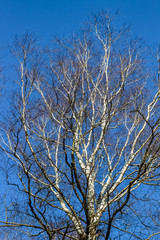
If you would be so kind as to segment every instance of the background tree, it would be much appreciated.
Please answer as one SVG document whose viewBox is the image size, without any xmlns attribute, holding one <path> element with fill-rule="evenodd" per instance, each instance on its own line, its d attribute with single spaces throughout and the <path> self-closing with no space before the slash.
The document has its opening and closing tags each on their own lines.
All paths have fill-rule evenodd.
<svg viewBox="0 0 160 240">
<path fill-rule="evenodd" d="M 151 185 L 157 184 L 159 177 L 159 157 L 160 151 L 159 136 L 159 99 L 158 92 L 151 98 L 149 91 L 150 85 L 147 80 L 150 76 L 147 71 L 143 46 L 143 42 L 134 39 L 127 27 L 123 26 L 106 12 L 100 12 L 86 24 L 79 35 L 75 35 L 69 40 L 56 40 L 51 47 L 44 51 L 33 36 L 28 34 L 16 39 L 13 51 L 18 60 L 17 69 L 18 86 L 15 90 L 12 109 L 1 130 L 1 148 L 4 152 L 7 163 L 12 165 L 12 174 L 7 174 L 8 184 L 13 185 L 18 193 L 15 200 L 7 198 L 6 219 L 1 221 L 1 226 L 18 228 L 34 239 L 106 239 L 153 239 L 158 233 L 159 227 L 154 220 L 153 214 L 149 214 L 151 205 L 153 201 L 157 202 L 159 198 L 151 199 Z"/>
</svg>

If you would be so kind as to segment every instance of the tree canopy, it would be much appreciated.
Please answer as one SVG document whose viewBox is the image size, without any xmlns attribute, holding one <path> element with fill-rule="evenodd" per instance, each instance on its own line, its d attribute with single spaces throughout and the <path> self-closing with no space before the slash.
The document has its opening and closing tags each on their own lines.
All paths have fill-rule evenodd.
<svg viewBox="0 0 160 240">
<path fill-rule="evenodd" d="M 157 239 L 157 234 L 160 234 L 158 207 L 158 198 L 155 191 L 159 183 L 160 152 L 159 109 L 160 111 L 158 90 L 151 93 L 151 75 L 149 71 L 145 49 L 142 41 L 134 38 L 128 28 L 106 11 L 101 11 L 85 23 L 79 34 L 74 35 L 68 39 L 57 39 L 51 42 L 50 47 L 44 48 L 39 44 L 38 39 L 28 33 L 20 37 L 16 37 L 12 51 L 15 57 L 17 86 L 13 91 L 12 107 L 7 117 L 1 124 L 0 147 L 5 160 L 12 168 L 13 174 L 7 174 L 7 181 L 14 189 L 14 197 L 7 199 L 5 206 L 6 218 L 0 220 L 1 228 L 10 227 L 12 234 L 17 230 L 22 232 L 22 239 L 26 239 L 26 235 L 31 239 L 79 239 L 83 240 L 110 239 Z"/>
</svg>

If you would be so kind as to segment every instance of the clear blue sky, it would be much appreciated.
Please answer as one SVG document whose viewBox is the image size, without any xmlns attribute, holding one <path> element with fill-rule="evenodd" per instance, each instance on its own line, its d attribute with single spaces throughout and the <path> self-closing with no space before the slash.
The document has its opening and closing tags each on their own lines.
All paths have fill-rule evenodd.
<svg viewBox="0 0 160 240">
<path fill-rule="evenodd" d="M 144 38 L 150 44 L 154 42 L 160 43 L 160 0 L 0 0 L 0 46 L 5 45 L 6 41 L 11 41 L 16 34 L 24 33 L 27 31 L 34 32 L 41 36 L 47 42 L 53 35 L 67 35 L 67 34 L 78 30 L 82 22 L 87 19 L 90 13 L 106 8 L 115 11 L 120 10 L 125 22 L 133 27 L 131 28 L 135 34 Z M 0 177 L 0 190 L 1 192 L 5 191 L 5 184 L 2 174 Z"/>
<path fill-rule="evenodd" d="M 65 35 L 74 31 L 77 31 L 80 26 L 81 22 L 88 18 L 91 11 L 94 12 L 98 10 L 107 8 L 115 11 L 119 8 L 127 24 L 131 24 L 133 30 L 136 35 L 141 36 L 149 43 L 155 42 L 160 43 L 160 0 L 90 0 L 22 0 L 0 0 L 0 45 L 4 44 L 5 40 L 10 41 L 16 34 L 23 33 L 27 31 L 35 32 L 47 41 L 51 36 L 59 34 Z"/>
</svg>

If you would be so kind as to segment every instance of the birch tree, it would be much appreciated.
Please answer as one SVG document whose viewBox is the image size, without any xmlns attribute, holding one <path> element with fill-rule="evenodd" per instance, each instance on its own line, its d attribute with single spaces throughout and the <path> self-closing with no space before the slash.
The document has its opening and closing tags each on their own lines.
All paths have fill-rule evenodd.
<svg viewBox="0 0 160 240">
<path fill-rule="evenodd" d="M 121 25 L 111 16 L 106 12 L 101 12 L 93 17 L 89 23 L 85 24 L 79 35 L 75 35 L 68 40 L 57 40 L 45 51 L 40 47 L 35 39 L 29 34 L 16 39 L 14 53 L 18 61 L 17 66 L 17 87 L 14 94 L 13 105 L 10 113 L 2 126 L 1 133 L 1 148 L 8 164 L 12 164 L 13 173 L 7 175 L 7 183 L 15 187 L 17 200 L 7 201 L 6 212 L 6 218 L 1 220 L 1 226 L 16 228 L 34 239 L 79 239 L 83 240 L 110 239 L 155 239 L 160 230 L 149 210 L 154 200 L 158 202 L 158 198 L 152 199 L 150 193 L 153 185 L 158 185 L 160 160 L 159 103 L 158 91 L 150 94 L 151 79 L 146 66 L 145 54 L 142 42 L 133 38 L 127 27 Z M 140 212 L 145 207 L 146 211 Z"/>
</svg>

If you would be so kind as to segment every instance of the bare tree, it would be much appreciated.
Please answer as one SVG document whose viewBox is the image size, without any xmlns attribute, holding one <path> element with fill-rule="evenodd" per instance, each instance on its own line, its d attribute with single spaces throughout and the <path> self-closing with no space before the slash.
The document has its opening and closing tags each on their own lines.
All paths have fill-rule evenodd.
<svg viewBox="0 0 160 240">
<path fill-rule="evenodd" d="M 17 68 L 18 76 L 18 85 L 14 97 L 12 112 L 5 121 L 1 130 L 1 148 L 13 170 L 12 174 L 7 175 L 8 184 L 14 186 L 17 191 L 16 199 L 8 202 L 6 213 L 6 220 L 1 220 L 1 226 L 18 228 L 34 239 L 84 239 L 88 240 L 103 239 L 153 239 L 160 230 L 156 222 L 147 222 L 154 216 L 149 214 L 150 204 L 154 201 L 149 194 L 153 185 L 158 183 L 159 179 L 160 134 L 159 129 L 159 99 L 158 92 L 151 98 L 149 90 L 148 78 L 150 82 L 145 61 L 145 55 L 142 42 L 133 38 L 127 27 L 116 25 L 116 20 L 106 12 L 101 12 L 92 18 L 91 22 L 86 24 L 80 34 L 73 37 L 69 40 L 57 40 L 45 52 L 38 45 L 37 41 L 29 34 L 16 39 L 14 51 L 19 63 Z"/>
</svg>

